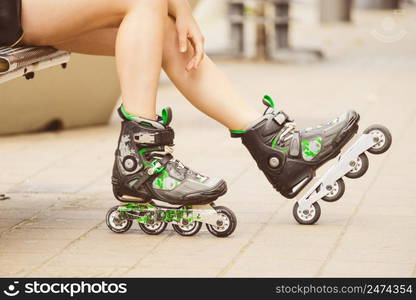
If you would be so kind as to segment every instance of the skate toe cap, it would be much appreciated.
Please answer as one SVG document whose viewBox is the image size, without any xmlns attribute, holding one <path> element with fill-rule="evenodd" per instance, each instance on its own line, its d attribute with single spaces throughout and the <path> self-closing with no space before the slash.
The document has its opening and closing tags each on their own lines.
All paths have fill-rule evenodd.
<svg viewBox="0 0 416 300">
<path fill-rule="evenodd" d="M 352 110 L 351 110 L 347 112 L 347 118 L 346 120 L 347 128 L 349 128 L 355 124 L 360 120 L 360 116 L 356 111 Z"/>
<path fill-rule="evenodd" d="M 189 194 L 185 198 L 188 200 L 193 200 L 194 204 L 199 203 L 209 203 L 215 201 L 219 197 L 223 195 L 227 192 L 227 186 L 226 182 L 222 179 L 214 178 L 209 178 L 209 180 L 204 183 L 204 188 L 200 189 L 199 191 L 195 191 Z"/>
</svg>

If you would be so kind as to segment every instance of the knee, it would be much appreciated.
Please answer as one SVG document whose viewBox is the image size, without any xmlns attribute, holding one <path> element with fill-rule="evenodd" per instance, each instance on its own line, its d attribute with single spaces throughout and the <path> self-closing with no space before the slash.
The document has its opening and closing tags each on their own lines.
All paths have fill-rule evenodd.
<svg viewBox="0 0 416 300">
<path fill-rule="evenodd" d="M 187 61 L 194 55 L 194 51 L 191 43 L 188 40 L 188 51 L 185 53 L 179 53 L 179 39 L 177 31 L 176 24 L 175 20 L 171 17 L 167 17 L 167 21 L 165 23 L 165 29 L 163 50 L 162 65 L 163 68 L 168 68 L 172 65 L 176 67 L 178 59 L 185 61 Z"/>
<path fill-rule="evenodd" d="M 110 27 L 118 27 L 124 18 L 129 14 L 136 11 L 139 15 L 150 11 L 155 14 L 168 14 L 168 0 L 113 0 L 108 0 L 108 6 L 110 11 L 108 17 L 110 21 Z"/>
<path fill-rule="evenodd" d="M 171 54 L 177 51 L 178 51 L 179 47 L 178 36 L 176 29 L 175 20 L 171 17 L 167 17 L 167 21 L 165 23 L 165 30 L 163 48 L 163 52 L 162 63 L 164 68 L 166 64 L 166 63 L 170 61 L 169 58 Z"/>
<path fill-rule="evenodd" d="M 166 12 L 167 15 L 168 4 L 168 0 L 124 0 L 122 4 L 124 9 L 125 9 L 126 14 L 132 10 L 138 9 L 143 11 L 144 10 L 151 10 L 161 12 Z"/>
<path fill-rule="evenodd" d="M 176 21 L 172 17 L 168 16 L 166 21 L 165 24 L 165 42 L 166 46 L 173 46 L 173 44 L 178 44 L 178 35 L 176 27 Z"/>
</svg>

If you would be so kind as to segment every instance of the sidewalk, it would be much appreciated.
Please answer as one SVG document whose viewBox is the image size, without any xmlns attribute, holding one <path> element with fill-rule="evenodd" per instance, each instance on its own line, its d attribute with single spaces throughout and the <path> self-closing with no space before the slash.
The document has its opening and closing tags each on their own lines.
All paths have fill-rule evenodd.
<svg viewBox="0 0 416 300">
<path fill-rule="evenodd" d="M 0 137 L 0 192 L 6 192 L 12 199 L 0 202 L 0 276 L 56 276 L 143 277 L 156 276 L 217 277 L 274 276 L 294 277 L 317 276 L 363 276 L 401 277 L 416 276 L 416 202 L 414 133 L 416 129 L 416 92 L 414 79 L 416 75 L 416 10 L 412 9 L 399 18 L 407 35 L 393 43 L 382 42 L 372 32 L 387 15 L 368 12 L 355 16 L 355 24 L 350 26 L 325 26 L 322 30 L 309 24 L 306 32 L 300 23 L 295 29 L 295 44 L 305 42 L 318 44 L 330 56 L 325 62 L 308 64 L 268 64 L 221 62 L 221 66 L 242 93 L 261 111 L 261 93 L 273 95 L 281 108 L 295 118 L 299 126 L 314 125 L 352 107 L 361 113 L 361 131 L 373 123 L 380 123 L 388 127 L 393 135 L 393 146 L 389 152 L 380 156 L 370 155 L 370 170 L 359 180 L 346 180 L 346 193 L 340 201 L 332 204 L 321 202 L 322 217 L 316 226 L 299 226 L 292 217 L 293 201 L 285 199 L 273 190 L 239 141 L 230 139 L 227 131 L 186 103 L 171 85 L 163 85 L 160 90 L 160 108 L 168 104 L 174 108 L 174 126 L 177 132 L 175 156 L 194 169 L 212 176 L 220 176 L 227 180 L 230 191 L 217 202 L 234 210 L 239 222 L 235 233 L 227 239 L 215 238 L 204 229 L 195 237 L 185 238 L 177 235 L 170 227 L 161 236 L 147 236 L 135 226 L 123 236 L 112 233 L 106 228 L 104 218 L 107 210 L 118 203 L 112 196 L 110 180 L 113 155 L 119 128 L 118 121 L 106 126 L 52 133 Z"/>
</svg>

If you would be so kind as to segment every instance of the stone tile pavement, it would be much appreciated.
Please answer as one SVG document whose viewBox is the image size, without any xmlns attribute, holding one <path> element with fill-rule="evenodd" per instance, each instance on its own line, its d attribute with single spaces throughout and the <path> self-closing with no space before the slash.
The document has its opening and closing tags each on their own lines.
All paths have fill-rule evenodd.
<svg viewBox="0 0 416 300">
<path fill-rule="evenodd" d="M 292 216 L 292 202 L 274 192 L 239 141 L 230 139 L 226 130 L 203 115 L 183 100 L 171 85 L 165 84 L 160 89 L 160 106 L 169 105 L 174 107 L 174 123 L 177 133 L 175 154 L 189 166 L 204 173 L 225 178 L 229 185 L 229 192 L 217 203 L 231 207 L 237 215 L 239 223 L 235 234 L 226 239 L 214 238 L 205 229 L 193 238 L 180 237 L 170 228 L 161 236 L 147 236 L 135 226 L 126 234 L 116 235 L 107 230 L 104 219 L 107 209 L 116 204 L 111 192 L 110 177 L 113 154 L 118 134 L 118 122 L 114 121 L 108 126 L 0 138 L 0 191 L 8 193 L 12 199 L 0 202 L 0 276 L 76 276 L 118 276 L 127 277 L 182 276 L 186 277 L 275 276 L 293 277 L 316 276 L 416 276 L 416 186 L 414 182 L 416 163 L 414 136 L 416 129 L 416 92 L 414 80 L 416 76 L 416 23 L 411 21 L 416 12 L 409 9 L 404 21 L 408 35 L 397 43 L 382 43 L 368 32 L 369 24 L 376 26 L 382 16 L 372 14 L 357 17 L 355 24 L 350 26 L 329 26 L 314 30 L 322 36 L 321 46 L 330 56 L 325 62 L 310 64 L 276 64 L 221 62 L 221 66 L 247 98 L 261 110 L 260 93 L 269 93 L 278 99 L 278 105 L 295 118 L 300 126 L 312 125 L 350 108 L 358 110 L 362 117 L 362 129 L 373 123 L 382 123 L 391 129 L 394 140 L 391 150 L 383 156 L 370 156 L 370 168 L 366 176 L 358 180 L 347 180 L 346 195 L 336 204 L 321 203 L 323 211 L 319 224 L 312 226 L 298 226 Z"/>
</svg>

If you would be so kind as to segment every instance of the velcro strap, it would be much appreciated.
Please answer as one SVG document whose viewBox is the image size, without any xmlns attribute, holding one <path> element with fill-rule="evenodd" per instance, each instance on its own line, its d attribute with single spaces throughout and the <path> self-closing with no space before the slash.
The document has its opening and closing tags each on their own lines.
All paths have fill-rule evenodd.
<svg viewBox="0 0 416 300">
<path fill-rule="evenodd" d="M 136 143 L 151 145 L 155 146 L 172 145 L 174 140 L 174 133 L 173 131 L 170 127 L 162 130 L 153 131 L 149 130 L 150 131 L 145 131 L 141 130 L 140 132 L 134 134 L 134 138 Z"/>
</svg>

